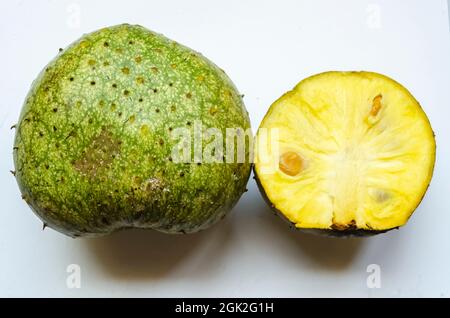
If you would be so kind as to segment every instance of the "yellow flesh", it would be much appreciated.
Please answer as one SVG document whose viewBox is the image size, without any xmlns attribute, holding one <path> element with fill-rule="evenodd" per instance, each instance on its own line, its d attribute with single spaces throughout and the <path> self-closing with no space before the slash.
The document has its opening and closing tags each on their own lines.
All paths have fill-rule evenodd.
<svg viewBox="0 0 450 318">
<path fill-rule="evenodd" d="M 255 168 L 260 182 L 268 198 L 277 209 L 299 228 L 338 229 L 354 228 L 372 230 L 385 230 L 403 225 L 420 202 L 431 179 L 435 157 L 435 144 L 433 132 L 426 116 L 413 96 L 398 83 L 380 74 L 365 72 L 330 72 L 313 76 L 299 83 L 295 89 L 283 96 L 271 106 L 258 131 Z M 272 137 L 265 139 L 267 133 Z"/>
</svg>

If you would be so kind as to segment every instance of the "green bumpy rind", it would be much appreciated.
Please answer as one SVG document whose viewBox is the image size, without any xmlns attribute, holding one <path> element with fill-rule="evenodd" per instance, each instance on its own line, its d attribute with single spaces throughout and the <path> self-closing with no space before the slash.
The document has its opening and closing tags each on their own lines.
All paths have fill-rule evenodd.
<svg viewBox="0 0 450 318">
<path fill-rule="evenodd" d="M 216 127 L 225 135 L 226 128 L 251 128 L 248 115 L 239 92 L 223 71 L 200 54 L 141 26 L 119 25 L 99 30 L 84 36 L 64 50 L 45 68 L 33 84 L 22 111 L 17 128 L 14 149 L 16 176 L 23 198 L 47 226 L 72 237 L 104 235 L 119 229 L 132 227 L 150 228 L 169 233 L 190 233 L 205 229 L 219 220 L 234 206 L 245 190 L 251 168 L 249 160 L 244 163 L 175 163 L 171 157 L 173 147 L 180 142 L 171 135 L 176 128 L 184 127 L 192 131 L 195 121 L 201 121 L 203 128 Z"/>
</svg>

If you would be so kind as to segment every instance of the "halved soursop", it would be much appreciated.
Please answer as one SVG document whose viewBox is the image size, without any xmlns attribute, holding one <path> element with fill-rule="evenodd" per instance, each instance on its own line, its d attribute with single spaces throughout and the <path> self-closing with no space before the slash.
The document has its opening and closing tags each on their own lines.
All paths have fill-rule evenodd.
<svg viewBox="0 0 450 318">
<path fill-rule="evenodd" d="M 291 91 L 285 94 L 273 104 L 261 123 L 257 136 L 255 173 L 262 193 L 275 210 L 300 229 L 338 235 L 354 234 L 360 235 L 381 233 L 404 225 L 423 198 L 432 177 L 435 159 L 435 141 L 433 132 L 427 117 L 417 101 L 402 85 L 383 75 L 369 72 L 327 72 L 310 77 L 302 81 Z"/>
</svg>

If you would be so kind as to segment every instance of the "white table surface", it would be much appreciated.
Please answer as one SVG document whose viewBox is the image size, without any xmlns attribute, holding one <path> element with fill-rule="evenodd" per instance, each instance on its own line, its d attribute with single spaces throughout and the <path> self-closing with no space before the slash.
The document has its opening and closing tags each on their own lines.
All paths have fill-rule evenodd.
<svg viewBox="0 0 450 318">
<path fill-rule="evenodd" d="M 0 155 L 0 296 L 53 296 L 57 297 L 150 296 L 172 297 L 229 296 L 278 297 L 350 296 L 361 297 L 450 296 L 450 46 L 448 5 L 446 0 L 416 1 L 361 0 L 345 1 L 264 1 L 256 0 L 198 1 L 103 1 L 10 0 L 0 2 Z M 310 75 L 327 70 L 368 70 L 384 73 L 404 84 L 422 104 L 436 133 L 438 149 L 434 178 L 425 198 L 408 224 L 400 230 L 366 239 L 334 239 L 312 236 L 296 232 L 270 213 L 251 178 L 246 193 L 231 214 L 222 222 L 205 232 L 189 236 L 170 236 L 151 231 L 127 231 L 97 239 L 72 239 L 48 229 L 42 232 L 42 225 L 22 200 L 17 186 L 9 171 L 13 169 L 12 156 L 13 131 L 8 128 L 17 121 L 22 103 L 33 79 L 58 51 L 86 32 L 124 22 L 141 24 L 201 52 L 225 70 L 244 95 L 254 131 L 271 103 L 300 80 Z M 81 288 L 67 288 L 67 266 L 76 263 L 81 267 Z M 381 288 L 368 288 L 366 268 L 372 263 L 380 266 Z"/>
</svg>

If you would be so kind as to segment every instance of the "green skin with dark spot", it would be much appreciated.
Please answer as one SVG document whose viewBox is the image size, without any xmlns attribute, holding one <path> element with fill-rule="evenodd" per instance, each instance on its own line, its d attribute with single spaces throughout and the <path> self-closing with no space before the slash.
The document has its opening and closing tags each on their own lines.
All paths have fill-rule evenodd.
<svg viewBox="0 0 450 318">
<path fill-rule="evenodd" d="M 199 120 L 204 128 L 214 127 L 220 129 L 225 137 L 225 129 L 237 127 L 245 129 L 250 127 L 248 115 L 240 95 L 226 74 L 214 64 L 199 54 L 173 41 L 139 26 L 119 25 L 88 34 L 61 52 L 45 69 L 34 82 L 24 105 L 17 128 L 14 151 L 14 159 L 17 180 L 24 199 L 45 225 L 72 237 L 104 235 L 123 228 L 150 228 L 169 233 L 190 233 L 205 229 L 225 216 L 232 208 L 245 190 L 251 168 L 248 160 L 244 163 L 176 163 L 171 160 L 172 148 L 180 143 L 171 133 L 175 128 L 184 127 L 192 131 L 194 122 Z"/>
</svg>

